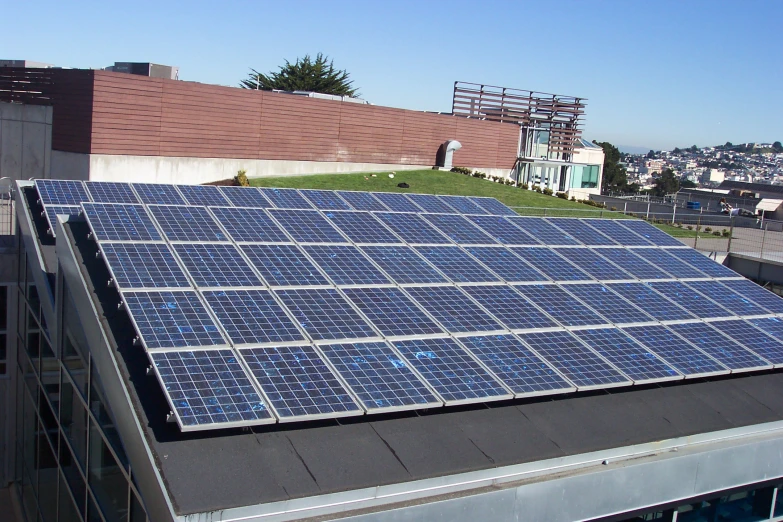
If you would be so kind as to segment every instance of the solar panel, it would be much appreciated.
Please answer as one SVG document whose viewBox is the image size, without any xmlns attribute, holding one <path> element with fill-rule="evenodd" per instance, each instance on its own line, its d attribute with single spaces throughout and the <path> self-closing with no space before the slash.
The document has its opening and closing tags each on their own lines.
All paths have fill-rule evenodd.
<svg viewBox="0 0 783 522">
<path fill-rule="evenodd" d="M 384 288 L 352 288 L 344 289 L 344 293 L 353 303 L 384 336 L 406 336 L 434 334 L 444 332 L 424 312 L 399 289 L 386 287 Z"/>
<path fill-rule="evenodd" d="M 633 276 L 627 272 L 598 254 L 597 251 L 589 248 L 560 248 L 556 251 L 592 277 L 598 280 L 634 280 Z"/>
<path fill-rule="evenodd" d="M 533 352 L 513 335 L 497 335 L 491 336 L 462 337 L 458 340 L 483 363 L 517 396 L 542 395 L 552 393 L 567 393 L 577 390 L 574 386 L 552 369 L 546 362 Z"/>
<path fill-rule="evenodd" d="M 545 312 L 562 324 L 568 326 L 593 325 L 604 325 L 608 322 L 572 296 L 556 285 L 535 284 L 515 286 L 516 290 L 537 305 Z"/>
<path fill-rule="evenodd" d="M 644 249 L 635 249 L 634 253 L 659 268 L 677 278 L 703 278 L 707 275 L 696 269 L 691 265 L 684 262 L 672 255 L 667 250 L 659 248 L 646 248 Z"/>
<path fill-rule="evenodd" d="M 579 245 L 580 243 L 570 235 L 541 218 L 531 217 L 507 217 L 510 222 L 541 242 L 548 245 Z"/>
<path fill-rule="evenodd" d="M 174 250 L 183 263 L 196 285 L 200 287 L 229 287 L 262 286 L 263 284 L 250 268 L 235 246 L 228 244 L 173 244 Z"/>
<path fill-rule="evenodd" d="M 406 242 L 414 244 L 453 244 L 448 238 L 417 214 L 401 213 L 376 213 L 375 216 L 379 219 Z"/>
<path fill-rule="evenodd" d="M 312 203 L 317 209 L 324 210 L 353 210 L 353 208 L 334 191 L 326 190 L 300 189 L 299 193 Z"/>
<path fill-rule="evenodd" d="M 444 327 L 448 332 L 486 332 L 502 330 L 502 326 L 492 318 L 457 287 L 443 286 L 439 287 L 414 287 L 406 288 L 407 293 Z"/>
<path fill-rule="evenodd" d="M 376 337 L 377 335 L 366 321 L 357 313 L 337 290 L 332 288 L 320 289 L 311 289 L 276 290 L 277 295 L 310 337 L 315 340 L 332 339 L 354 339 Z"/>
<path fill-rule="evenodd" d="M 289 238 L 266 213 L 263 209 L 257 208 L 215 207 L 209 209 L 232 239 L 238 242 L 290 242 Z"/>
<path fill-rule="evenodd" d="M 111 270 L 115 283 L 121 288 L 182 288 L 191 286 L 185 274 L 177 262 L 167 245 L 160 243 L 106 243 L 101 245 L 101 252 Z"/>
<path fill-rule="evenodd" d="M 652 246 L 652 242 L 621 225 L 616 220 L 589 218 L 584 218 L 581 220 L 618 243 L 627 246 Z"/>
<path fill-rule="evenodd" d="M 762 308 L 749 299 L 735 292 L 726 286 L 717 281 L 690 281 L 686 284 L 692 288 L 713 300 L 736 315 L 743 316 L 764 315 L 770 312 Z"/>
<path fill-rule="evenodd" d="M 451 338 L 425 339 L 393 342 L 393 344 L 444 400 L 449 405 L 489 400 L 507 399 L 513 397 L 495 378 Z"/>
<path fill-rule="evenodd" d="M 708 323 L 698 322 L 670 325 L 671 329 L 732 370 L 742 370 L 757 369 L 771 366 L 768 362 L 760 358 L 730 337 L 724 335 Z"/>
<path fill-rule="evenodd" d="M 419 378 L 414 373 L 405 360 L 400 357 L 385 343 L 380 342 L 338 344 L 319 346 L 323 353 L 369 413 L 378 413 L 386 411 L 439 407 L 443 405 Z"/>
<path fill-rule="evenodd" d="M 135 192 L 142 203 L 150 205 L 152 204 L 169 205 L 184 205 L 187 203 L 177 190 L 175 185 L 167 184 L 133 183 L 132 187 Z"/>
<path fill-rule="evenodd" d="M 510 249 L 517 255 L 529 263 L 550 278 L 557 281 L 572 281 L 585 280 L 589 281 L 593 278 L 584 271 L 561 256 L 554 250 L 544 247 L 515 247 Z"/>
<path fill-rule="evenodd" d="M 422 209 L 414 203 L 403 194 L 393 193 L 374 193 L 374 196 L 379 200 L 387 207 L 391 210 L 397 212 L 420 212 Z"/>
<path fill-rule="evenodd" d="M 275 421 L 267 405 L 255 388 L 231 349 L 215 350 L 160 352 L 150 354 L 156 372 L 170 401 L 174 414 L 183 430 L 222 427 L 230 424 L 241 425 L 271 423 Z"/>
<path fill-rule="evenodd" d="M 541 243 L 529 234 L 513 224 L 508 220 L 500 216 L 469 216 L 468 219 L 490 236 L 497 242 L 508 245 L 540 245 Z"/>
<path fill-rule="evenodd" d="M 268 290 L 260 289 L 250 290 L 216 290 L 203 292 L 204 298 L 217 317 L 232 343 L 236 346 L 263 343 L 282 343 L 306 340 L 303 335 Z"/>
<path fill-rule="evenodd" d="M 419 253 L 449 278 L 456 282 L 500 282 L 500 279 L 485 268 L 473 258 L 460 248 L 455 246 L 421 246 L 415 248 Z"/>
<path fill-rule="evenodd" d="M 277 208 L 290 209 L 311 209 L 314 207 L 305 198 L 300 195 L 298 191 L 294 189 L 278 188 L 260 188 L 261 193 Z"/>
<path fill-rule="evenodd" d="M 643 346 L 639 344 L 621 330 L 614 328 L 581 330 L 573 333 L 585 343 L 638 384 L 649 382 L 682 379 L 682 375 Z"/>
<path fill-rule="evenodd" d="M 147 207 L 168 239 L 172 241 L 228 241 L 227 237 L 204 207 L 164 205 L 151 205 Z"/>
<path fill-rule="evenodd" d="M 723 281 L 721 283 L 738 294 L 748 299 L 772 313 L 783 313 L 783 298 L 751 281 L 746 279 L 740 280 L 731 280 Z"/>
<path fill-rule="evenodd" d="M 643 283 L 610 283 L 607 286 L 644 311 L 656 319 L 661 321 L 672 320 L 695 319 L 695 316 L 654 290 L 650 285 Z"/>
<path fill-rule="evenodd" d="M 618 243 L 577 218 L 551 218 L 547 221 L 583 244 L 589 246 L 610 246 L 617 245 Z"/>
<path fill-rule="evenodd" d="M 780 339 L 780 334 L 783 329 L 783 322 L 776 318 L 766 318 L 762 319 L 753 319 L 749 321 L 736 320 L 730 321 L 717 321 L 710 324 L 736 341 L 740 342 L 757 354 L 776 365 L 783 364 L 783 343 Z"/>
<path fill-rule="evenodd" d="M 505 280 L 511 282 L 549 281 L 544 275 L 508 249 L 501 247 L 466 247 L 465 249 L 474 257 L 487 266 L 494 272 Z"/>
<path fill-rule="evenodd" d="M 514 216 L 518 215 L 514 210 L 494 198 L 488 197 L 482 197 L 472 196 L 468 198 L 478 205 L 491 215 L 503 215 Z"/>
<path fill-rule="evenodd" d="M 223 195 L 217 186 L 203 185 L 178 185 L 177 188 L 188 204 L 192 205 L 213 206 L 229 206 L 232 204 Z"/>
<path fill-rule="evenodd" d="M 549 363 L 579 388 L 584 389 L 621 385 L 630 383 L 627 378 L 592 351 L 569 332 L 565 331 L 544 332 L 521 334 L 521 338 Z"/>
<path fill-rule="evenodd" d="M 105 204 L 101 203 L 83 203 L 85 215 L 94 234 L 98 241 L 153 241 L 162 239 L 153 222 L 142 205 Z"/>
<path fill-rule="evenodd" d="M 624 324 L 650 322 L 655 321 L 652 317 L 644 312 L 642 308 L 637 308 L 604 285 L 599 283 L 589 284 L 569 284 L 562 287 L 582 302 L 587 304 L 596 310 L 613 324 Z"/>
<path fill-rule="evenodd" d="M 294 240 L 305 243 L 309 242 L 344 243 L 348 241 L 335 229 L 329 221 L 316 211 L 301 210 L 271 209 L 268 211 L 288 234 L 292 236 Z"/>
<path fill-rule="evenodd" d="M 324 214 L 329 221 L 352 241 L 356 243 L 383 244 L 398 244 L 403 242 L 377 220 L 369 212 L 325 212 Z"/>
<path fill-rule="evenodd" d="M 219 189 L 223 196 L 233 205 L 237 207 L 254 208 L 268 208 L 272 206 L 271 202 L 257 188 L 251 187 L 221 186 Z"/>
<path fill-rule="evenodd" d="M 513 330 L 554 327 L 559 326 L 555 322 L 511 287 L 506 285 L 483 285 L 481 286 L 470 286 L 462 287 L 464 291 L 492 312 L 492 314 L 508 328 Z"/>
<path fill-rule="evenodd" d="M 649 285 L 655 290 L 687 310 L 699 318 L 714 318 L 735 315 L 707 297 L 697 292 L 680 281 L 663 281 L 661 282 L 654 282 Z"/>
<path fill-rule="evenodd" d="M 410 247 L 402 246 L 365 246 L 360 249 L 385 271 L 387 275 L 393 279 L 396 284 L 441 283 L 449 281 Z"/>
<path fill-rule="evenodd" d="M 629 273 L 636 278 L 644 280 L 659 279 L 671 279 L 670 275 L 657 268 L 637 255 L 632 250 L 625 248 L 604 248 L 595 251 Z"/>
<path fill-rule="evenodd" d="M 756 318 L 748 319 L 747 321 L 776 339 L 783 340 L 783 319 L 776 317 L 772 317 L 768 318 Z"/>
<path fill-rule="evenodd" d="M 56 216 L 59 215 L 78 216 L 81 212 L 82 208 L 80 206 L 70 205 L 47 205 L 45 208 L 45 214 L 46 218 L 49 223 L 49 227 L 53 236 L 56 232 L 56 225 L 57 221 Z"/>
<path fill-rule="evenodd" d="M 705 353 L 692 345 L 663 325 L 624 328 L 623 331 L 630 335 L 637 341 L 656 354 L 682 374 L 688 377 L 694 377 L 728 372 L 725 368 Z"/>
<path fill-rule="evenodd" d="M 59 206 L 68 205 L 77 206 L 83 202 L 89 202 L 90 198 L 81 181 L 41 179 L 35 179 L 35 186 L 38 192 L 40 201 L 43 206 L 55 205 Z"/>
<path fill-rule="evenodd" d="M 451 207 L 434 195 L 426 194 L 406 194 L 406 196 L 425 212 L 438 213 L 455 213 L 456 211 Z"/>
<path fill-rule="evenodd" d="M 709 277 L 721 278 L 722 277 L 739 277 L 739 274 L 728 268 L 718 263 L 693 249 L 687 248 L 681 249 L 673 249 L 667 250 L 670 254 L 676 257 L 682 261 L 692 266 L 705 274 Z"/>
<path fill-rule="evenodd" d="M 129 183 L 119 182 L 107 182 L 85 181 L 85 186 L 93 202 L 110 203 L 135 204 L 140 203 Z"/>
<path fill-rule="evenodd" d="M 483 208 L 469 198 L 464 196 L 439 195 L 439 198 L 458 212 L 462 214 L 489 214 Z"/>
<path fill-rule="evenodd" d="M 351 206 L 356 210 L 367 211 L 385 211 L 389 209 L 371 193 L 367 192 L 341 191 L 337 191 L 337 194 Z"/>
<path fill-rule="evenodd" d="M 194 291 L 137 292 L 123 292 L 123 300 L 135 325 L 141 340 L 147 349 L 227 345 L 226 341 L 197 295 Z"/>
<path fill-rule="evenodd" d="M 619 220 L 618 222 L 622 225 L 645 238 L 652 243 L 661 246 L 685 246 L 682 242 L 645 221 L 633 219 L 635 220 Z"/>
<path fill-rule="evenodd" d="M 391 282 L 386 276 L 365 257 L 357 247 L 339 245 L 311 245 L 302 247 L 305 251 L 336 285 L 377 284 L 387 284 Z"/>
<path fill-rule="evenodd" d="M 326 417 L 331 418 L 363 414 L 364 412 L 354 401 L 348 392 L 312 347 L 307 346 L 259 348 L 241 350 L 241 354 L 256 379 L 274 408 L 281 422 L 322 418 Z"/>
<path fill-rule="evenodd" d="M 328 285 L 328 281 L 311 261 L 295 245 L 242 245 L 241 248 L 252 264 L 269 286 Z"/>
<path fill-rule="evenodd" d="M 460 244 L 496 244 L 496 242 L 492 237 L 485 233 L 464 217 L 455 215 L 421 214 L 423 217 L 453 241 Z"/>
</svg>

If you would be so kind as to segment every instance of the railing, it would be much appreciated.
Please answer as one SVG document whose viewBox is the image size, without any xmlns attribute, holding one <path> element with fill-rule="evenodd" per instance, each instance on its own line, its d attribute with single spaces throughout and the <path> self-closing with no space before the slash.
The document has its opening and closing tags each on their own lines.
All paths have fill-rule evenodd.
<svg viewBox="0 0 783 522">
<path fill-rule="evenodd" d="M 12 181 L 8 178 L 0 178 L 0 248 L 12 248 L 16 245 L 15 232 L 15 219 Z"/>
</svg>

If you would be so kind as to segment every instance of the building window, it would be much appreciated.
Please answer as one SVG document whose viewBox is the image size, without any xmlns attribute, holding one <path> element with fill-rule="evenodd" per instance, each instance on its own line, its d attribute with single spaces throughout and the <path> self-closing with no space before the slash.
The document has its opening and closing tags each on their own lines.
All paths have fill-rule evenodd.
<svg viewBox="0 0 783 522">
<path fill-rule="evenodd" d="M 598 181 L 600 166 L 598 165 L 575 165 L 572 167 L 571 180 L 571 188 L 596 188 L 598 185 Z"/>
<path fill-rule="evenodd" d="M 8 301 L 10 292 L 8 286 L 0 286 L 0 376 L 6 376 L 8 370 L 7 359 L 9 338 L 8 337 L 8 315 L 10 307 L 9 308 Z"/>
</svg>

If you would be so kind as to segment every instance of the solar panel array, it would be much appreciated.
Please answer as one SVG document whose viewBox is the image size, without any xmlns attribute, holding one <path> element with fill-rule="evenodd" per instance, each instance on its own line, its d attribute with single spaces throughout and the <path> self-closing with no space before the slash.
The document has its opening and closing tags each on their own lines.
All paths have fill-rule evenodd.
<svg viewBox="0 0 783 522">
<path fill-rule="evenodd" d="M 673 380 L 771 368 L 783 363 L 783 300 L 641 221 L 522 217 L 490 198 L 282 189 L 36 181 L 44 210 L 75 206 L 85 215 L 122 299 L 181 429 L 187 431 L 445 406 Z"/>
</svg>

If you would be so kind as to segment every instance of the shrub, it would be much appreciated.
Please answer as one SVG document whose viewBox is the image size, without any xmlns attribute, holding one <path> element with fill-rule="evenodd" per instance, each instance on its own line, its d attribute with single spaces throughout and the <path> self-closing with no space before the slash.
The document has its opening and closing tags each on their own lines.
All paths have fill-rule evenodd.
<svg viewBox="0 0 783 522">
<path fill-rule="evenodd" d="M 519 188 L 523 190 L 528 190 L 529 188 L 530 187 L 526 184 L 528 183 L 523 183 L 519 185 Z M 514 181 L 508 180 L 512 182 L 509 184 L 513 184 L 513 182 Z"/>
<path fill-rule="evenodd" d="M 687 225 L 687 229 L 689 230 L 693 230 L 693 226 L 691 225 Z"/>
<path fill-rule="evenodd" d="M 721 232 L 716 230 L 712 234 L 716 236 L 721 236 Z"/>
<path fill-rule="evenodd" d="M 456 166 L 458 167 L 453 167 L 450 172 L 460 173 L 458 174 L 468 175 L 472 174 L 472 170 L 466 167 L 462 167 Z"/>
<path fill-rule="evenodd" d="M 505 182 L 505 184 L 510 186 L 514 185 L 515 181 L 512 179 L 506 179 Z M 519 186 L 520 188 L 524 188 L 526 191 L 528 187 L 526 184 L 520 184 Z"/>
<path fill-rule="evenodd" d="M 547 187 L 542 190 L 543 194 L 548 195 L 550 196 L 554 194 L 554 191 L 551 189 Z"/>
<path fill-rule="evenodd" d="M 570 201 L 576 202 L 574 201 L 576 201 L 576 197 L 575 196 L 571 196 Z"/>
<path fill-rule="evenodd" d="M 540 193 L 541 193 L 541 189 L 539 185 L 535 185 L 535 183 L 532 187 L 532 190 L 537 192 Z"/>
<path fill-rule="evenodd" d="M 614 206 L 613 206 L 609 209 L 612 211 L 617 211 L 617 208 Z"/>
<path fill-rule="evenodd" d="M 728 229 L 723 229 L 722 232 L 722 236 L 725 237 L 729 237 L 730 233 Z"/>
<path fill-rule="evenodd" d="M 247 171 L 244 169 L 240 169 L 234 179 L 235 183 L 240 186 L 246 187 L 250 186 L 246 173 Z"/>
<path fill-rule="evenodd" d="M 695 229 L 697 232 L 701 230 L 701 226 L 700 225 L 696 225 Z"/>
<path fill-rule="evenodd" d="M 555 195 L 559 198 L 566 200 L 568 199 L 568 197 L 567 193 L 563 192 L 559 192 Z"/>
<path fill-rule="evenodd" d="M 706 227 L 705 226 L 704 231 L 708 233 L 712 232 L 712 228 L 710 227 Z"/>
</svg>

